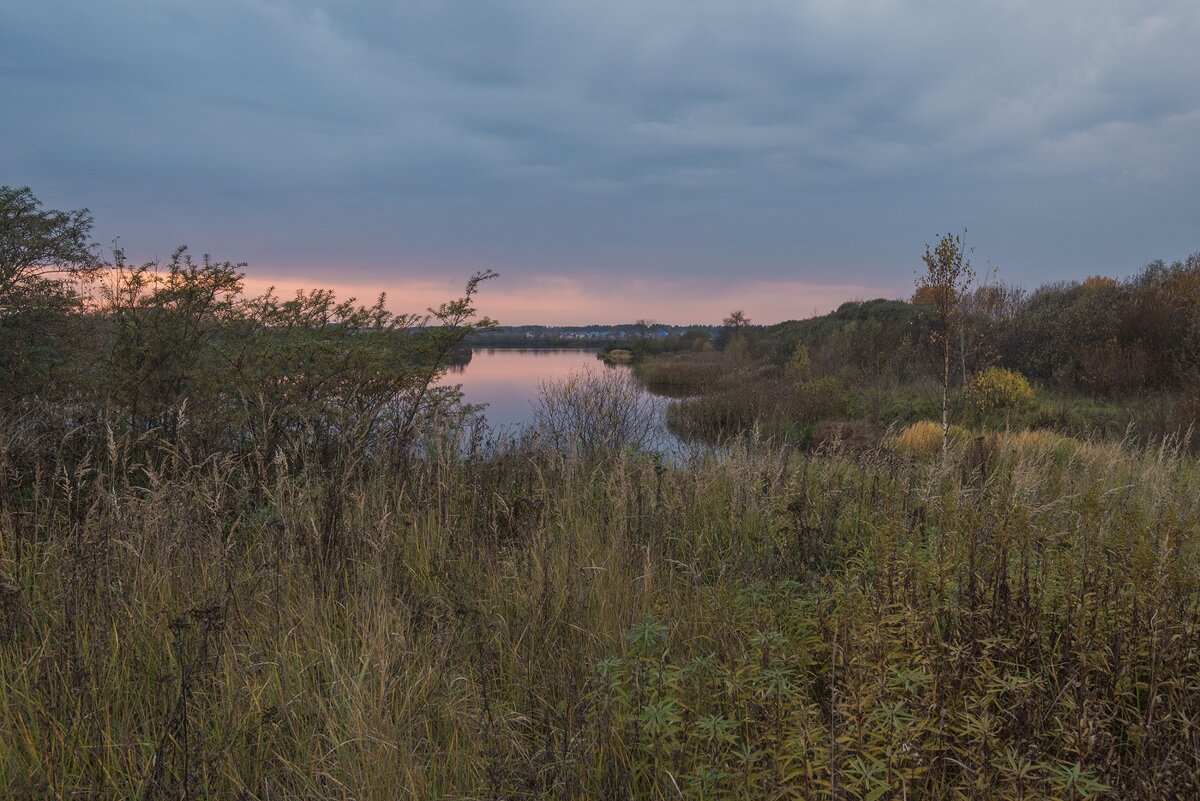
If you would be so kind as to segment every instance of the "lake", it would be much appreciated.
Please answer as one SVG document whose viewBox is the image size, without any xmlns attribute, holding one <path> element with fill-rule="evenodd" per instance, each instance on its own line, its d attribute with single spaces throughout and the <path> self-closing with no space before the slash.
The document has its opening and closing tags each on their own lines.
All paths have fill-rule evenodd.
<svg viewBox="0 0 1200 801">
<path fill-rule="evenodd" d="M 629 370 L 629 366 L 609 366 L 597 359 L 595 350 L 580 349 L 535 349 L 481 348 L 473 350 L 470 363 L 452 368 L 442 381 L 447 384 L 461 384 L 465 403 L 486 405 L 484 413 L 492 428 L 514 431 L 531 423 L 534 417 L 534 408 L 542 383 L 560 380 L 580 371 Z M 661 450 L 671 450 L 676 440 L 663 429 Z M 666 400 L 656 398 L 660 405 L 665 406 Z"/>
</svg>

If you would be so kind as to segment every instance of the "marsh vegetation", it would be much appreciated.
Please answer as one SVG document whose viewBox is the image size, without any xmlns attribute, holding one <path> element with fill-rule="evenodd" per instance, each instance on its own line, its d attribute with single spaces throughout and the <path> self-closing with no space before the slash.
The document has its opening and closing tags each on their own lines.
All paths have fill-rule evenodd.
<svg viewBox="0 0 1200 801">
<path fill-rule="evenodd" d="M 238 267 L 179 255 L 168 266 L 104 271 L 110 290 L 86 297 L 65 280 L 99 267 L 88 259 L 64 277 L 9 269 L 1 309 L 6 340 L 0 438 L 0 786 L 10 798 L 492 798 L 1187 799 L 1200 789 L 1200 472 L 1177 404 L 1160 430 L 1117 435 L 1049 422 L 1055 388 L 997 373 L 951 390 L 949 431 L 936 422 L 943 386 L 917 370 L 922 339 L 838 319 L 778 330 L 778 349 L 743 321 L 714 351 L 639 363 L 646 381 L 676 388 L 680 420 L 721 433 L 722 448 L 667 461 L 647 446 L 645 401 L 622 370 L 543 388 L 538 425 L 500 437 L 462 409 L 454 389 L 439 382 L 455 345 L 487 323 L 474 313 L 475 277 L 462 298 L 415 318 L 313 292 L 289 301 L 243 297 Z"/>
<path fill-rule="evenodd" d="M 853 430 L 864 444 L 876 444 L 891 430 L 929 419 L 975 430 L 1050 430 L 1087 438 L 1161 440 L 1168 437 L 1200 444 L 1189 432 L 1200 420 L 1200 255 L 1171 263 L 1153 262 L 1123 281 L 1095 276 L 1081 282 L 1046 285 L 1031 292 L 996 282 L 939 291 L 929 285 L 919 285 L 911 300 L 849 301 L 830 314 L 771 326 L 728 325 L 715 340 L 697 340 L 664 352 L 653 346 L 636 353 L 636 371 L 651 390 L 683 398 L 669 412 L 672 428 L 682 437 L 711 441 L 754 431 L 804 447 L 819 446 L 831 431 Z M 954 300 L 939 309 L 939 297 Z"/>
<path fill-rule="evenodd" d="M 535 441 L 482 443 L 472 451 L 431 441 L 402 466 L 378 454 L 335 477 L 282 453 L 267 476 L 246 455 L 196 459 L 161 439 L 38 421 L 4 421 L 3 578 L 0 620 L 0 776 L 13 797 L 553 797 L 682 797 L 1186 798 L 1199 786 L 1200 471 L 1183 453 L 1028 434 L 998 436 L 982 450 L 957 443 L 951 459 L 919 456 L 913 446 L 811 454 L 742 440 L 723 457 L 673 466 L 623 448 L 583 457 Z"/>
</svg>

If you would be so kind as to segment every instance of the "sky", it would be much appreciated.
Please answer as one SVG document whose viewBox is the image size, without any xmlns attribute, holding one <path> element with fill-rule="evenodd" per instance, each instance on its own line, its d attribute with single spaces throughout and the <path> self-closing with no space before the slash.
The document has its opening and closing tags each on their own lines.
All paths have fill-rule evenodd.
<svg viewBox="0 0 1200 801">
<path fill-rule="evenodd" d="M 480 293 L 479 308 L 502 323 L 583 324 L 649 318 L 671 323 L 714 323 L 735 307 L 763 324 L 829 311 L 845 300 L 909 296 L 924 247 L 948 231 L 965 232 L 977 271 L 1025 286 L 1098 274 L 1126 276 L 1153 258 L 1179 259 L 1200 249 L 1200 8 L 1196 0 L 792 0 L 470 0 L 41 0 L 0 5 L 0 184 L 30 186 L 47 207 L 92 210 L 98 242 L 118 241 L 133 261 L 166 257 L 180 243 L 223 260 L 246 261 L 247 289 L 329 287 L 367 299 L 386 289 L 395 311 L 411 311 L 454 296 L 471 273 L 489 268 L 501 274 Z"/>
</svg>

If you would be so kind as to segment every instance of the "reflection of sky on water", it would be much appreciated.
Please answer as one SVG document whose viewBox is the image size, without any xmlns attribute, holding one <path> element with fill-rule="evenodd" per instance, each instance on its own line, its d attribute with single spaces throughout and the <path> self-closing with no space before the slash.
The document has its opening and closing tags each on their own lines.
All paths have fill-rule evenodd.
<svg viewBox="0 0 1200 801">
<path fill-rule="evenodd" d="M 515 428 L 529 423 L 533 415 L 533 404 L 538 395 L 540 384 L 588 369 L 606 369 L 604 364 L 597 359 L 594 351 L 585 350 L 491 349 L 475 349 L 470 362 L 464 366 L 452 368 L 443 381 L 448 384 L 461 384 L 465 403 L 486 404 L 485 415 L 494 428 Z"/>
<path fill-rule="evenodd" d="M 595 351 L 563 349 L 474 349 L 471 361 L 467 365 L 451 367 L 442 383 L 461 385 L 466 404 L 487 404 L 484 413 L 493 430 L 513 433 L 533 421 L 535 404 L 542 383 L 558 380 L 583 371 L 608 370 L 629 370 L 628 366 L 606 364 L 597 359 Z M 684 445 L 667 430 L 660 417 L 660 428 L 653 436 L 651 449 L 677 459 L 692 449 Z M 651 395 L 661 415 L 668 399 Z"/>
</svg>

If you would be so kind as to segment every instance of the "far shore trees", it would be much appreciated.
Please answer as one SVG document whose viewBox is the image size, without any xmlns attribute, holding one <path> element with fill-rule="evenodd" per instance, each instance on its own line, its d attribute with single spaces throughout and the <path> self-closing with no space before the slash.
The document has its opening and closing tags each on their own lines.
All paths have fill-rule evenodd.
<svg viewBox="0 0 1200 801">
<path fill-rule="evenodd" d="M 729 316 L 724 319 L 722 324 L 726 328 L 731 330 L 735 335 L 743 330 L 750 325 L 750 320 L 745 314 L 743 310 L 739 309 L 731 312 Z"/>
<path fill-rule="evenodd" d="M 644 352 L 649 348 L 655 327 L 659 324 L 654 320 L 649 318 L 640 318 L 632 325 L 634 341 L 638 348 Z"/>
<path fill-rule="evenodd" d="M 722 330 L 718 337 L 717 345 L 723 350 L 732 348 L 736 351 L 743 350 L 745 346 L 745 333 L 752 321 L 745 315 L 743 310 L 739 309 L 731 312 L 722 322 Z"/>
</svg>

